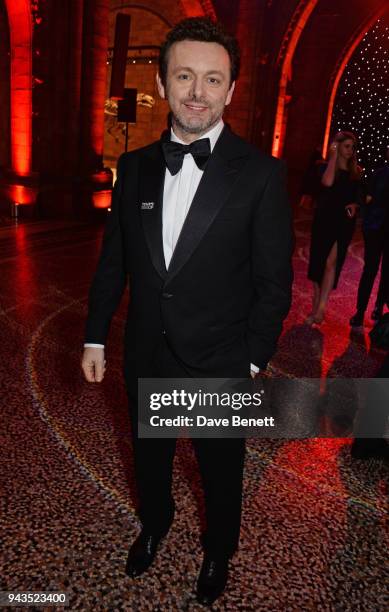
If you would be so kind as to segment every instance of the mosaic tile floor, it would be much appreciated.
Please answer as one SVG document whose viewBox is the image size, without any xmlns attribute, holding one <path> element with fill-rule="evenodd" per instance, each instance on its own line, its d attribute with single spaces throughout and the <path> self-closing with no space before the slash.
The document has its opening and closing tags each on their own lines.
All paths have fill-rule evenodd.
<svg viewBox="0 0 389 612">
<path fill-rule="evenodd" d="M 94 387 L 82 381 L 79 364 L 88 286 L 95 266 L 101 229 L 56 221 L 22 223 L 0 227 L 0 368 L 2 420 L 1 435 L 1 590 L 65 590 L 70 596 L 70 610 L 124 610 L 133 612 L 202 610 L 192 594 L 201 562 L 197 498 L 199 483 L 190 443 L 180 440 L 175 465 L 176 520 L 151 570 L 134 582 L 123 574 L 127 550 L 139 527 L 134 512 L 134 488 L 126 403 L 121 376 L 121 339 L 125 308 L 124 303 L 113 322 L 108 351 L 108 371 L 103 385 Z M 389 562 L 386 523 L 387 517 L 388 467 L 376 459 L 365 462 L 350 459 L 348 439 L 292 441 L 255 440 L 248 444 L 241 547 L 232 564 L 232 579 L 213 609 L 256 612 L 351 611 L 381 612 L 388 609 Z M 277 355 L 271 364 L 275 373 L 291 376 L 373 376 L 383 358 L 382 352 L 370 350 L 367 333 L 351 335 L 347 322 L 353 312 L 357 285 L 361 269 L 362 240 L 359 233 L 353 243 L 338 290 L 332 297 L 326 321 L 319 330 L 310 330 L 302 323 L 309 310 L 310 294 L 306 276 L 309 222 L 305 212 L 300 212 L 296 224 L 297 239 L 294 299 Z"/>
</svg>

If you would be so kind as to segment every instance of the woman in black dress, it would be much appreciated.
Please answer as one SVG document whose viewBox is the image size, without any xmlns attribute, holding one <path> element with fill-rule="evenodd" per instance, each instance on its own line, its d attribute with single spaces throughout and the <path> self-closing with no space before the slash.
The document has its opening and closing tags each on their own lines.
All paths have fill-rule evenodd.
<svg viewBox="0 0 389 612">
<path fill-rule="evenodd" d="M 323 321 L 327 302 L 331 289 L 336 288 L 339 277 L 354 230 L 357 211 L 361 201 L 361 171 L 357 164 L 356 151 L 356 136 L 350 132 L 338 132 L 329 148 L 328 162 L 318 165 L 319 186 L 316 198 L 316 206 L 312 228 L 310 255 L 308 278 L 313 281 L 313 302 L 312 311 L 306 320 L 307 325 L 319 324 Z"/>
</svg>

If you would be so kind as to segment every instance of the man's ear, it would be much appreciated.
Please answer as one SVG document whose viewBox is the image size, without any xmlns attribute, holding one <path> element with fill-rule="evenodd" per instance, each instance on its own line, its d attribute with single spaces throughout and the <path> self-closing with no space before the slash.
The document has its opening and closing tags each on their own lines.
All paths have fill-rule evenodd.
<svg viewBox="0 0 389 612">
<path fill-rule="evenodd" d="M 160 76 L 158 72 L 156 75 L 156 81 L 158 92 L 161 98 L 164 99 L 166 98 L 165 88 L 163 84 Z"/>
<path fill-rule="evenodd" d="M 226 106 L 230 104 L 235 87 L 235 81 L 233 81 L 229 90 L 227 96 L 226 100 L 225 105 Z"/>
</svg>

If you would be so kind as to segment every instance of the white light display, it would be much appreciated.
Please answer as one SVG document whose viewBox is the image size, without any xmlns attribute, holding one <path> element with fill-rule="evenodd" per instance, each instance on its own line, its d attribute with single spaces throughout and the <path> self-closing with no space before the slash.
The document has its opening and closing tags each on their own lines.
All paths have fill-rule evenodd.
<svg viewBox="0 0 389 612">
<path fill-rule="evenodd" d="M 389 143 L 389 18 L 378 20 L 376 24 L 368 31 L 353 54 L 345 70 L 339 85 L 333 116 L 331 129 L 332 133 L 341 130 L 350 130 L 358 136 L 358 160 L 368 176 L 376 168 L 383 165 L 383 154 Z"/>
</svg>

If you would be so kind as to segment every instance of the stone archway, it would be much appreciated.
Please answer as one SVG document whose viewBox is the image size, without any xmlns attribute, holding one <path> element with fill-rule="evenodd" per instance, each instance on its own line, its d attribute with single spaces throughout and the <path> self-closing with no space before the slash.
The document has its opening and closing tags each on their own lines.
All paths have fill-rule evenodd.
<svg viewBox="0 0 389 612">
<path fill-rule="evenodd" d="M 128 149 L 133 149 L 141 147 L 158 138 L 166 126 L 167 107 L 166 102 L 159 99 L 155 84 L 155 76 L 159 51 L 158 47 L 174 24 L 186 17 L 205 15 L 217 18 L 211 0 L 182 0 L 178 2 L 162 0 L 143 0 L 136 2 L 124 2 L 117 0 L 110 0 L 109 35 L 109 45 L 111 49 L 113 44 L 114 23 L 117 11 L 131 14 L 131 27 L 128 56 L 128 65 L 126 73 L 126 87 L 136 88 L 138 92 L 137 123 L 129 127 Z M 110 72 L 108 67 L 107 97 L 105 112 L 104 163 L 115 172 L 117 158 L 125 148 L 125 124 L 116 122 L 116 103 L 108 99 Z"/>
<path fill-rule="evenodd" d="M 187 17 L 191 17 L 205 15 L 216 19 L 216 15 L 212 0 L 181 0 L 181 4 Z"/>
<path fill-rule="evenodd" d="M 339 85 L 344 72 L 350 59 L 365 35 L 385 12 L 389 11 L 388 7 L 383 6 L 375 15 L 368 20 L 368 22 L 363 24 L 359 32 L 357 32 L 353 39 L 349 41 L 330 79 L 331 91 L 328 107 L 326 125 L 324 135 L 322 150 L 324 157 L 327 153 L 328 145 L 335 101 Z"/>
<path fill-rule="evenodd" d="M 287 123 L 287 114 L 288 84 L 292 77 L 292 64 L 295 51 L 301 35 L 310 17 L 319 0 L 302 0 L 297 6 L 295 10 L 282 42 L 278 58 L 278 64 L 281 64 L 281 72 L 278 90 L 277 105 L 275 116 L 275 122 L 273 134 L 272 154 L 279 158 L 282 154 Z"/>
<path fill-rule="evenodd" d="M 277 152 L 278 156 L 282 156 L 287 160 L 290 172 L 290 185 L 292 194 L 296 196 L 301 175 L 313 151 L 319 146 L 323 147 L 328 122 L 329 110 L 337 75 L 341 73 L 352 49 L 358 40 L 379 17 L 387 6 L 386 0 L 372 0 L 368 3 L 356 0 L 351 12 L 349 0 L 319 0 L 300 34 L 299 40 L 290 62 L 290 76 L 288 84 L 282 136 L 283 141 Z"/>
<path fill-rule="evenodd" d="M 158 138 L 166 125 L 166 118 L 167 112 L 166 103 L 160 99 L 156 90 L 155 78 L 158 62 L 159 46 L 174 23 L 185 16 L 179 3 L 172 3 L 172 10 L 169 10 L 169 3 L 143 1 L 142 3 L 133 3 L 123 4 L 115 0 L 111 0 L 110 4 L 109 25 L 109 50 L 112 54 L 114 35 L 115 21 L 117 12 L 128 13 L 131 17 L 131 25 L 125 82 L 125 87 L 137 89 L 138 96 L 136 124 L 129 124 L 128 135 L 128 150 L 141 147 Z M 125 124 L 117 121 L 117 103 L 108 98 L 109 94 L 111 73 L 108 65 L 106 88 L 104 143 L 104 164 L 112 169 L 114 176 L 118 157 L 125 149 Z"/>
</svg>

